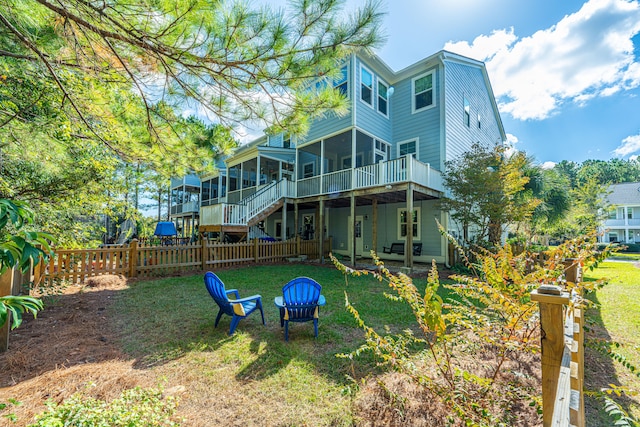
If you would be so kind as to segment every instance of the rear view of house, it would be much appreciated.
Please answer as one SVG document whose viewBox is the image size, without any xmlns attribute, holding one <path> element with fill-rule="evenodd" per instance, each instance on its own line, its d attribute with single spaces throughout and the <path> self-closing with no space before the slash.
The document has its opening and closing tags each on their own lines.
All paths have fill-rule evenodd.
<svg viewBox="0 0 640 427">
<path fill-rule="evenodd" d="M 367 257 L 372 249 L 384 259 L 403 260 L 409 268 L 415 260 L 446 262 L 446 242 L 438 231 L 437 222 L 449 228 L 448 215 L 439 209 L 438 201 L 446 192 L 440 177 L 446 162 L 455 158 L 476 143 L 490 146 L 505 141 L 505 135 L 484 63 L 445 51 L 441 51 L 400 71 L 394 72 L 379 57 L 363 53 L 351 56 L 342 64 L 340 76 L 334 80 L 318 79 L 317 85 L 332 85 L 350 99 L 351 110 L 342 117 L 331 115 L 314 121 L 307 135 L 295 139 L 286 134 L 266 135 L 239 149 L 230 157 L 215 176 L 201 177 L 199 231 L 255 238 L 269 236 L 276 239 L 286 239 L 299 236 L 303 239 L 331 238 L 332 252 L 353 258 Z"/>
</svg>

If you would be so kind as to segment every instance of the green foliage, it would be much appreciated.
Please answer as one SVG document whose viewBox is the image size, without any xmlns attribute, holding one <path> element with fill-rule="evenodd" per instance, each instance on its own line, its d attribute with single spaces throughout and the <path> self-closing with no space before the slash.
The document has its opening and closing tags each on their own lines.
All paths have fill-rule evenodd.
<svg viewBox="0 0 640 427">
<path fill-rule="evenodd" d="M 539 352 L 538 305 L 530 300 L 530 293 L 542 283 L 563 285 L 570 289 L 589 290 L 599 286 L 600 282 L 566 282 L 564 260 L 570 259 L 586 268 L 593 268 L 608 254 L 608 250 L 597 252 L 595 238 L 591 237 L 568 242 L 547 252 L 543 266 L 534 262 L 533 254 L 526 251 L 515 256 L 508 244 L 492 252 L 481 249 L 472 253 L 474 262 L 470 262 L 461 246 L 456 247 L 462 253 L 471 274 L 451 277 L 456 283 L 442 285 L 456 296 L 443 301 L 436 292 L 441 285 L 435 263 L 429 275 L 424 293 L 419 292 L 410 278 L 402 274 L 394 275 L 373 255 L 378 267 L 378 271 L 354 270 L 331 258 L 338 269 L 348 275 L 371 275 L 381 281 L 385 281 L 394 292 L 386 297 L 390 300 L 408 305 L 414 314 L 416 326 L 401 333 L 382 335 L 365 323 L 346 295 L 347 308 L 365 332 L 366 343 L 351 353 L 340 356 L 350 358 L 369 352 L 373 353 L 381 363 L 406 374 L 417 383 L 425 387 L 450 407 L 452 414 L 466 425 L 492 426 L 513 423 L 508 410 L 515 402 L 528 401 L 534 406 L 540 407 L 540 399 L 535 388 L 525 380 L 526 375 L 513 376 L 512 372 L 522 354 Z M 490 353 L 489 359 L 479 355 Z M 449 240 L 456 244 L 450 235 Z"/>
<path fill-rule="evenodd" d="M 524 173 L 531 161 L 522 151 L 507 155 L 505 146 L 486 147 L 475 143 L 471 149 L 457 159 L 447 162 L 443 178 L 444 184 L 450 191 L 452 197 L 441 200 L 442 208 L 449 211 L 452 217 L 461 228 L 465 242 L 469 242 L 471 230 L 475 233 L 474 241 L 478 243 L 486 240 L 495 245 L 499 245 L 503 229 L 507 225 L 530 220 L 536 207 L 542 202 L 526 186 L 530 180 Z"/>
<path fill-rule="evenodd" d="M 29 427 L 89 426 L 96 427 L 147 427 L 176 426 L 180 424 L 171 420 L 178 403 L 174 397 L 164 397 L 161 390 L 151 389 L 143 389 L 138 387 L 123 392 L 120 397 L 110 402 L 106 402 L 92 398 L 84 397 L 80 394 L 75 394 L 59 405 L 51 401 L 47 402 L 48 411 L 36 416 L 36 422 Z"/>
<path fill-rule="evenodd" d="M 50 251 L 49 244 L 51 237 L 47 234 L 24 230 L 24 228 L 33 222 L 33 214 L 23 203 L 0 199 L 0 274 L 11 268 L 17 266 L 23 271 L 27 271 L 31 265 L 35 265 L 42 259 L 47 257 Z M 4 325 L 10 312 L 13 316 L 12 323 L 12 329 L 18 327 L 22 321 L 22 313 L 29 312 L 35 315 L 43 306 L 41 301 L 27 296 L 0 296 L 0 326 Z"/>
</svg>

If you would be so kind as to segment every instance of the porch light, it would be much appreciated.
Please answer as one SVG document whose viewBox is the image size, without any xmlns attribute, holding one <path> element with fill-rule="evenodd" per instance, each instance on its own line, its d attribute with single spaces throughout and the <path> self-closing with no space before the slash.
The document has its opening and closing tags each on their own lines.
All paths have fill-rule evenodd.
<svg viewBox="0 0 640 427">
<path fill-rule="evenodd" d="M 392 86 L 390 86 L 387 90 L 387 96 L 390 97 L 394 94 L 395 90 L 396 89 Z"/>
</svg>

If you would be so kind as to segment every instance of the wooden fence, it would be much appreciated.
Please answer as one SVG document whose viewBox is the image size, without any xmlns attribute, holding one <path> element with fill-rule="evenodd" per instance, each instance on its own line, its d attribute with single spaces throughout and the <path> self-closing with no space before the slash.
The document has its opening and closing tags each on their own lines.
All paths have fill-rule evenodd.
<svg viewBox="0 0 640 427">
<path fill-rule="evenodd" d="M 581 296 L 575 292 L 565 292 L 558 288 L 542 287 L 531 294 L 532 300 L 539 303 L 540 314 L 542 365 L 543 427 L 553 426 L 564 427 L 574 426 L 585 427 L 584 396 L 583 390 L 584 378 L 584 320 Z M 566 281 L 576 283 L 580 280 L 581 271 L 578 264 L 570 264 L 566 270 Z"/>
<path fill-rule="evenodd" d="M 176 245 L 148 246 L 139 244 L 135 239 L 130 245 L 115 245 L 93 249 L 57 249 L 47 263 L 39 263 L 34 272 L 34 284 L 39 285 L 50 285 L 57 282 L 82 283 L 91 277 L 109 274 L 123 275 L 129 277 L 154 277 L 181 272 L 211 270 L 216 268 L 253 263 L 276 263 L 305 254 L 308 259 L 319 259 L 319 240 L 302 240 L 298 238 L 279 242 L 265 242 L 257 239 L 249 242 L 233 243 L 222 243 L 203 240 L 199 242 Z M 324 245 L 324 252 L 326 257 L 331 247 L 331 239 L 326 239 Z"/>
</svg>

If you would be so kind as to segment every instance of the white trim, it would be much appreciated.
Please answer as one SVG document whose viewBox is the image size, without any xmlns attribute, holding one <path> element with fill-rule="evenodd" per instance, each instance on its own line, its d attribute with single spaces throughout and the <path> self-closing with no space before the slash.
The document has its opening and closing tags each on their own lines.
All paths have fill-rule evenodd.
<svg viewBox="0 0 640 427">
<path fill-rule="evenodd" d="M 273 236 L 274 238 L 284 240 L 282 236 L 283 232 L 284 232 L 282 224 L 283 223 L 282 219 L 278 219 L 274 220 L 274 229 Z M 278 236 L 277 231 L 277 225 L 280 224 L 280 236 Z"/>
<path fill-rule="evenodd" d="M 390 106 L 389 93 L 388 93 L 390 85 L 388 84 L 383 80 L 379 78 L 377 79 L 376 90 L 376 111 L 380 114 L 388 119 L 389 117 Z M 380 98 L 379 91 L 379 86 L 380 84 L 386 87 L 387 91 L 387 95 L 385 100 L 386 102 L 387 112 L 385 113 L 381 112 L 380 109 L 379 102 Z"/>
<path fill-rule="evenodd" d="M 413 223 L 417 225 L 417 236 L 414 236 L 414 241 L 421 241 L 421 227 L 422 223 L 421 212 L 421 206 L 414 206 L 414 211 L 417 212 L 416 216 L 417 220 Z M 396 215 L 397 223 L 397 236 L 398 240 L 406 240 L 406 236 L 401 236 L 401 222 L 400 220 L 402 211 L 407 211 L 406 207 L 398 207 L 397 210 L 397 217 Z M 406 231 L 409 232 L 409 230 Z"/>
<path fill-rule="evenodd" d="M 430 109 L 436 107 L 436 94 L 435 87 L 436 89 L 435 74 L 435 70 L 433 70 L 423 73 L 411 79 L 411 98 L 412 114 Z M 432 101 L 431 105 L 426 106 L 416 110 L 415 97 L 416 99 L 415 86 L 415 82 L 420 79 L 431 74 L 432 76 L 432 82 L 431 86 L 432 96 Z"/>
<path fill-rule="evenodd" d="M 340 71 L 344 68 L 346 68 L 346 81 L 340 84 L 347 84 L 347 89 L 345 93 L 344 92 L 346 99 L 351 99 L 349 87 L 350 87 L 350 65 L 349 60 L 339 67 Z M 333 89 L 338 90 L 336 83 L 334 78 L 332 81 L 332 85 Z"/>
<path fill-rule="evenodd" d="M 376 79 L 374 73 L 364 65 L 361 62 L 360 66 L 359 91 L 359 100 L 373 109 L 374 107 L 374 98 L 377 92 L 375 86 Z M 362 97 L 362 87 L 364 86 L 362 80 L 362 75 L 363 69 L 371 75 L 371 88 L 370 86 L 371 94 L 371 103 L 367 103 Z"/>
<path fill-rule="evenodd" d="M 415 156 L 416 159 L 419 159 L 419 137 L 414 137 L 416 138 L 412 138 L 398 142 L 396 145 L 396 158 L 399 158 L 405 156 L 400 154 L 400 147 L 401 145 L 415 141 L 415 145 L 416 149 Z"/>
</svg>

